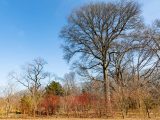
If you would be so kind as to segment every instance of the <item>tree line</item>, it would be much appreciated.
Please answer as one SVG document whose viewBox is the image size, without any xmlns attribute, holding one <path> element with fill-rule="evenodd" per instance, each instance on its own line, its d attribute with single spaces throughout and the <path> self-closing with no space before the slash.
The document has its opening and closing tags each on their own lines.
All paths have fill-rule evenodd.
<svg viewBox="0 0 160 120">
<path fill-rule="evenodd" d="M 159 93 L 160 89 L 159 63 L 160 61 L 160 21 L 156 20 L 150 25 L 146 25 L 141 13 L 140 4 L 134 1 L 122 1 L 116 2 L 99 2 L 87 4 L 72 11 L 65 26 L 61 29 L 60 36 L 64 41 L 62 47 L 64 51 L 64 59 L 71 64 L 74 72 L 65 75 L 63 79 L 62 85 L 55 81 L 50 82 L 45 88 L 42 88 L 41 80 L 48 78 L 49 73 L 44 71 L 44 67 L 46 63 L 43 59 L 36 59 L 24 69 L 24 72 L 20 75 L 12 74 L 12 79 L 16 79 L 21 84 L 27 88 L 27 94 L 25 93 L 20 99 L 20 103 L 16 109 L 21 113 L 35 116 L 38 115 L 54 115 L 59 116 L 64 115 L 68 117 L 72 116 L 77 117 L 113 117 L 117 116 L 125 118 L 134 116 L 145 117 L 159 117 L 160 97 Z M 79 76 L 77 81 L 84 80 L 83 84 L 76 84 L 76 80 L 75 73 Z M 7 96 L 8 102 L 9 105 L 9 100 Z"/>
</svg>

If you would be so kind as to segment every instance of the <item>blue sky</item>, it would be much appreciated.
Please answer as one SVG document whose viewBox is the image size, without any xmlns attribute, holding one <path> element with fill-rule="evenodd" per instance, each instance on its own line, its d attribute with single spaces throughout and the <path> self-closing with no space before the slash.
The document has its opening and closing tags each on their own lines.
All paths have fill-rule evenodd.
<svg viewBox="0 0 160 120">
<path fill-rule="evenodd" d="M 7 76 L 9 72 L 14 70 L 16 71 L 20 70 L 21 66 L 37 57 L 41 57 L 45 59 L 48 63 L 47 70 L 61 77 L 66 73 L 70 71 L 69 66 L 63 59 L 63 53 L 60 47 L 62 41 L 59 37 L 59 32 L 64 25 L 65 25 L 67 16 L 70 14 L 72 9 L 91 1 L 101 1 L 99 0 L 0 0 L 0 87 L 4 87 L 7 80 Z M 149 24 L 157 18 L 160 18 L 160 0 L 138 0 L 142 7 L 142 14 L 146 23 Z M 102 0 L 107 2 L 109 0 Z"/>
</svg>

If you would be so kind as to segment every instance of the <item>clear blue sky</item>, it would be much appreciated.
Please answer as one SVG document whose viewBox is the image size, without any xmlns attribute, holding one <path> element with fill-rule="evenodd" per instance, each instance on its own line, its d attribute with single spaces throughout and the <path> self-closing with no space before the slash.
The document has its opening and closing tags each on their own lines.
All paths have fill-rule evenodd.
<svg viewBox="0 0 160 120">
<path fill-rule="evenodd" d="M 56 74 L 62 78 L 65 73 L 69 72 L 69 66 L 63 59 L 63 53 L 60 47 L 60 45 L 62 42 L 59 37 L 59 32 L 62 27 L 66 22 L 66 18 L 70 13 L 72 9 L 77 7 L 85 3 L 92 1 L 101 1 L 99 0 L 0 0 L 0 86 L 2 87 L 6 82 L 8 73 L 13 70 L 20 70 L 21 66 L 28 62 L 37 57 L 41 57 L 45 59 L 48 63 L 47 67 L 48 71 Z M 160 17 L 160 0 L 139 0 L 142 6 L 142 12 L 146 23 L 151 23 L 155 19 Z M 109 0 L 102 0 L 107 2 Z"/>
</svg>

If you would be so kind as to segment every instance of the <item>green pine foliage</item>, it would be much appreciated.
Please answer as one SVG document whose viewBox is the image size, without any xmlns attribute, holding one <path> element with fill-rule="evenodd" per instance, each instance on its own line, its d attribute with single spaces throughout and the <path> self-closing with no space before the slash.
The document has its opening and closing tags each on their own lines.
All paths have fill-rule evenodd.
<svg viewBox="0 0 160 120">
<path fill-rule="evenodd" d="M 64 94 L 64 90 L 60 83 L 58 82 L 53 81 L 48 85 L 47 85 L 45 89 L 47 94 L 51 94 L 59 96 L 62 96 Z"/>
</svg>

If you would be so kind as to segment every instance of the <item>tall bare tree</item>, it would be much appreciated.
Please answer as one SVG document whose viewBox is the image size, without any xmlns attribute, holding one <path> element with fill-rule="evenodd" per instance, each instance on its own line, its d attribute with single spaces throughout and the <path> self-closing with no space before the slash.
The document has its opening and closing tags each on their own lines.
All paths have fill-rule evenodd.
<svg viewBox="0 0 160 120">
<path fill-rule="evenodd" d="M 68 25 L 64 26 L 61 32 L 60 36 L 65 39 L 65 42 L 63 46 L 64 52 L 64 57 L 68 62 L 70 61 L 72 57 L 76 56 L 81 57 L 80 58 L 79 62 L 76 61 L 78 65 L 82 67 L 84 69 L 90 69 L 95 70 L 100 67 L 100 72 L 102 73 L 104 88 L 104 95 L 106 103 L 107 112 L 111 113 L 112 109 L 111 105 L 110 90 L 110 82 L 108 76 L 108 67 L 110 63 L 110 57 L 113 53 L 117 52 L 112 50 L 111 48 L 116 44 L 120 44 L 120 42 L 124 36 L 128 34 L 138 26 L 141 22 L 139 5 L 135 2 L 131 1 L 127 1 L 127 2 L 122 1 L 117 3 L 113 2 L 107 3 L 102 2 L 98 3 L 93 3 L 86 5 L 83 6 L 76 10 L 72 11 L 72 12 L 68 19 Z"/>
</svg>

